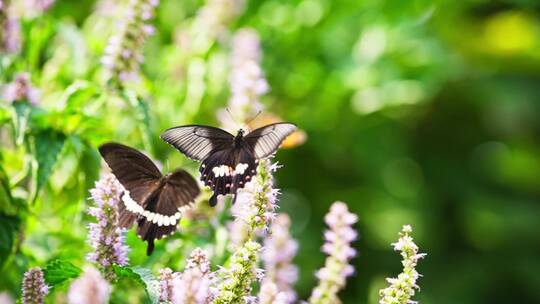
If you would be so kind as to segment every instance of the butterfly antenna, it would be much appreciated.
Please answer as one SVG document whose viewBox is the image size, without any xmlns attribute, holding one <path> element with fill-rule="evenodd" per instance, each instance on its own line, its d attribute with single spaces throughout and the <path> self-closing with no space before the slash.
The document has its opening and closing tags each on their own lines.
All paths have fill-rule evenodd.
<svg viewBox="0 0 540 304">
<path fill-rule="evenodd" d="M 258 114 L 253 115 L 255 116 L 251 118 L 246 124 L 247 125 L 249 124 L 257 118 L 262 112 L 260 109 L 257 113 Z"/>
<path fill-rule="evenodd" d="M 226 110 L 232 119 L 235 124 L 240 127 L 240 125 L 238 121 L 238 119 L 236 119 L 236 118 L 229 109 L 230 108 L 226 108 Z"/>
</svg>

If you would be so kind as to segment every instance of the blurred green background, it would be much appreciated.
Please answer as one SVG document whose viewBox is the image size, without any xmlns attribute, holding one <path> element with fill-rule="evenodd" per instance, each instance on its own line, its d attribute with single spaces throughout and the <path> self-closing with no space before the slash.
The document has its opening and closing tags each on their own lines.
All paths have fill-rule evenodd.
<svg viewBox="0 0 540 304">
<path fill-rule="evenodd" d="M 356 1 L 306 0 L 246 1 L 244 12 L 226 24 L 225 39 L 238 28 L 254 27 L 261 37 L 263 57 L 262 65 L 272 90 L 262 99 L 268 111 L 296 124 L 308 134 L 305 144 L 278 152 L 277 160 L 285 166 L 275 176 L 282 191 L 281 210 L 293 218 L 293 235 L 300 241 L 300 252 L 296 260 L 302 274 L 297 286 L 300 297 L 306 299 L 316 282 L 313 272 L 323 264 L 322 243 L 323 217 L 333 200 L 344 200 L 360 218 L 357 228 L 362 236 L 355 245 L 360 254 L 354 261 L 356 272 L 341 295 L 344 303 L 378 303 L 377 291 L 385 285 L 384 278 L 397 275 L 401 268 L 399 255 L 390 248 L 403 224 L 412 224 L 417 245 L 428 255 L 419 265 L 421 291 L 416 299 L 423 303 L 540 303 L 540 117 L 540 3 L 535 0 L 482 1 L 366 0 Z M 1 82 L 9 83 L 17 72 L 27 71 L 42 94 L 40 106 L 34 110 L 25 145 L 11 144 L 9 121 L 11 105 L 1 102 L 2 174 L 5 188 L 11 188 L 11 199 L 2 201 L 3 247 L 17 247 L 4 259 L 0 288 L 17 296 L 22 272 L 30 265 L 38 265 L 59 256 L 81 265 L 86 251 L 87 191 L 99 174 L 100 160 L 95 147 L 111 139 L 145 150 L 167 167 L 186 166 L 195 172 L 197 164 L 187 160 L 158 139 L 162 129 L 192 122 L 217 125 L 216 110 L 227 106 L 230 45 L 219 39 L 199 51 L 186 52 L 189 43 L 183 38 L 204 2 L 192 0 L 162 0 L 154 23 L 158 32 L 145 44 L 142 82 L 134 89 L 139 98 L 120 97 L 103 89 L 99 61 L 109 36 L 116 30 L 115 18 L 104 1 L 58 1 L 43 16 L 22 18 L 22 48 L 19 56 L 2 56 Z M 130 256 L 133 264 L 174 266 L 182 263 L 177 251 L 189 237 L 177 236 L 167 244 L 160 244 L 151 258 L 144 257 L 144 246 L 131 232 L 128 241 L 134 249 Z M 28 156 L 38 162 L 43 182 L 17 180 L 18 174 L 28 169 Z M 42 183 L 42 188 L 33 204 L 33 192 Z"/>
</svg>

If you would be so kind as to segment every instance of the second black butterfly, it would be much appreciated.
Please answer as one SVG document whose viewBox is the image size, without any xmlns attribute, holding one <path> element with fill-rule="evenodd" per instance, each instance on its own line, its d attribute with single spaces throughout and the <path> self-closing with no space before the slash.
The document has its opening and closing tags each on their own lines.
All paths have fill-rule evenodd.
<svg viewBox="0 0 540 304">
<path fill-rule="evenodd" d="M 202 162 L 199 170 L 201 174 L 200 180 L 212 189 L 213 194 L 209 201 L 211 207 L 216 205 L 218 195 L 234 194 L 235 198 L 237 190 L 243 188 L 252 178 L 256 173 L 258 160 L 268 157 L 277 151 L 280 145 L 286 137 L 296 130 L 296 126 L 291 123 L 275 123 L 254 130 L 246 134 L 241 128 L 235 136 L 221 129 L 209 126 L 195 125 L 178 126 L 167 130 L 161 135 L 162 139 L 176 148 L 190 158 Z"/>
<path fill-rule="evenodd" d="M 116 143 L 108 143 L 99 147 L 100 153 L 116 177 L 126 190 L 121 196 L 122 202 L 119 206 L 119 225 L 124 228 L 130 228 L 136 220 L 138 225 L 137 233 L 139 237 L 148 242 L 147 255 L 151 254 L 154 247 L 154 240 L 159 239 L 174 232 L 182 214 L 183 209 L 193 202 L 200 192 L 196 180 L 185 170 L 179 169 L 164 176 L 150 159 L 142 153 L 132 148 Z"/>
</svg>

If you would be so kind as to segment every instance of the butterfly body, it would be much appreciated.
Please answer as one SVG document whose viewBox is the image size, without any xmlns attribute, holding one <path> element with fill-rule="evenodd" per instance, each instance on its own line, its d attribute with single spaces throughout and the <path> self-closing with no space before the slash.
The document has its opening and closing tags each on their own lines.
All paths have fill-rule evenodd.
<svg viewBox="0 0 540 304">
<path fill-rule="evenodd" d="M 111 169 L 113 173 L 125 189 L 121 196 L 121 201 L 119 205 L 119 226 L 125 228 L 130 228 L 136 220 L 138 224 L 137 233 L 143 240 L 148 242 L 147 255 L 152 253 L 154 246 L 154 240 L 159 239 L 174 232 L 181 217 L 183 209 L 193 202 L 200 192 L 197 183 L 189 173 L 181 169 L 175 171 L 164 176 L 150 159 L 140 152 L 132 148 L 116 143 L 108 143 L 99 147 L 99 151 Z"/>
<path fill-rule="evenodd" d="M 201 181 L 212 190 L 213 194 L 209 201 L 210 206 L 216 206 L 218 195 L 236 194 L 237 190 L 242 188 L 255 176 L 258 161 L 271 155 L 276 151 L 283 140 L 296 129 L 296 125 L 289 123 L 275 123 L 255 130 L 246 134 L 244 130 L 240 129 L 236 136 L 218 128 L 208 126 L 196 125 L 179 126 L 167 130 L 161 135 L 162 139 L 175 147 L 190 158 L 201 161 L 201 165 L 199 169 Z"/>
</svg>

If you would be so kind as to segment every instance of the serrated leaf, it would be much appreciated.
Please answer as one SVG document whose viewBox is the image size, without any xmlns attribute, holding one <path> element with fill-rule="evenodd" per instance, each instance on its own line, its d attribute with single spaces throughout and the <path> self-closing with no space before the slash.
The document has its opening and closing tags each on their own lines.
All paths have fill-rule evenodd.
<svg viewBox="0 0 540 304">
<path fill-rule="evenodd" d="M 78 277 L 82 271 L 81 269 L 71 263 L 67 261 L 61 260 L 54 260 L 46 265 L 44 269 L 44 274 L 46 283 L 53 288 L 63 283 L 68 280 Z"/>
<path fill-rule="evenodd" d="M 48 129 L 40 132 L 35 136 L 35 155 L 38 165 L 36 180 L 36 195 L 46 182 L 52 172 L 54 166 L 66 140 L 66 136 L 62 133 L 52 129 Z"/>
<path fill-rule="evenodd" d="M 143 285 L 152 303 L 159 303 L 160 292 L 159 287 L 159 282 L 154 276 L 149 269 L 141 267 L 131 267 L 114 265 L 114 270 L 119 278 L 126 278 L 134 280 Z"/>
<path fill-rule="evenodd" d="M 7 259 L 7 258 L 11 253 L 15 238 L 20 225 L 20 218 L 16 216 L 12 216 L 0 213 L 0 270 Z"/>
</svg>

